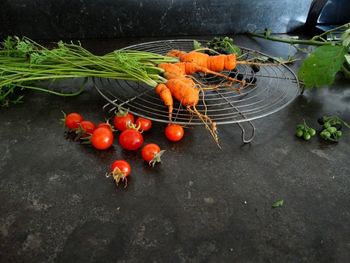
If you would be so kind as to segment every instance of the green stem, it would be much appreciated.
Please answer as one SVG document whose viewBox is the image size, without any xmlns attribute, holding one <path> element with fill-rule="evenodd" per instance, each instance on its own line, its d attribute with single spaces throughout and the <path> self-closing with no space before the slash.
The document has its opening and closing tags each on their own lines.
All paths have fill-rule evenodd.
<svg viewBox="0 0 350 263">
<path fill-rule="evenodd" d="M 350 23 L 345 23 L 347 24 L 344 24 L 335 28 L 328 30 L 324 32 L 319 35 L 314 36 L 312 39 L 313 40 L 319 38 L 321 39 L 322 37 L 327 35 L 338 30 L 345 28 L 350 28 Z"/>
<path fill-rule="evenodd" d="M 13 88 L 9 88 L 6 93 L 0 96 L 0 101 L 4 100 L 9 94 L 13 92 Z"/>
<path fill-rule="evenodd" d="M 152 87 L 156 86 L 160 83 L 168 81 L 160 75 L 165 71 L 156 65 L 165 62 L 178 62 L 178 58 L 170 57 L 143 51 L 129 50 L 118 50 L 109 54 L 101 56 L 94 55 L 79 45 L 69 44 L 59 45 L 58 48 L 50 50 L 29 39 L 23 38 L 33 44 L 32 51 L 25 53 L 26 57 L 17 57 L 24 52 L 14 52 L 10 53 L 4 50 L 0 50 L 0 87 L 10 85 L 49 93 L 62 96 L 74 96 L 81 92 L 67 94 L 54 91 L 39 87 L 32 86 L 31 81 L 43 81 L 73 78 L 94 77 L 129 80 L 142 82 Z M 44 59 L 41 63 L 31 63 L 30 57 L 33 53 Z M 8 96 L 6 89 L 6 96 Z"/>
<path fill-rule="evenodd" d="M 82 93 L 84 89 L 83 85 L 77 92 L 71 93 L 63 93 L 50 90 L 42 88 L 32 86 L 22 85 L 18 85 L 17 87 L 39 91 L 44 92 L 55 95 L 68 97 L 75 96 L 76 96 Z"/>
<path fill-rule="evenodd" d="M 262 38 L 273 41 L 286 43 L 291 44 L 297 44 L 312 45 L 316 46 L 329 45 L 340 43 L 340 41 L 328 41 L 328 42 L 312 40 L 302 40 L 298 39 L 286 38 L 276 37 L 269 35 L 254 33 L 247 33 L 250 35 L 256 37 Z"/>
</svg>

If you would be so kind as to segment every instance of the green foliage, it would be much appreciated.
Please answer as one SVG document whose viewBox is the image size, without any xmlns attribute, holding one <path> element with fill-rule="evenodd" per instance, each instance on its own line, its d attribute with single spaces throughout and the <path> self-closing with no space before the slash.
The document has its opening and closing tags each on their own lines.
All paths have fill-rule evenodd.
<svg viewBox="0 0 350 263">
<path fill-rule="evenodd" d="M 348 49 L 343 46 L 328 45 L 324 45 L 319 47 L 304 60 L 300 68 L 298 73 L 298 77 L 304 82 L 306 88 L 319 87 L 332 84 L 338 71 L 340 71 L 345 60 L 345 55 Z"/>
<path fill-rule="evenodd" d="M 8 36 L 4 41 L 2 44 L 4 50 L 11 51 L 15 50 L 16 43 L 12 37 L 10 36 Z"/>
<path fill-rule="evenodd" d="M 200 49 L 209 49 L 211 50 L 206 50 L 207 53 L 211 55 L 217 55 L 217 53 L 226 54 L 232 54 L 241 55 L 241 50 L 238 46 L 234 44 L 233 39 L 228 37 L 215 37 L 208 42 L 207 42 L 206 46 L 203 46 L 199 41 L 195 40 L 194 39 L 193 44 L 194 50 L 200 50 L 200 52 L 204 52 L 204 51 Z"/>
<path fill-rule="evenodd" d="M 350 54 L 346 54 L 345 57 L 346 62 L 350 65 Z"/>
<path fill-rule="evenodd" d="M 18 38 L 16 48 L 18 52 L 18 56 L 22 57 L 26 57 L 27 56 L 32 52 L 34 51 L 34 47 L 32 43 L 31 43 L 27 40 L 19 40 Z"/>
<path fill-rule="evenodd" d="M 13 37 L 9 36 L 2 43 L 2 47 L 3 45 L 2 51 L 6 51 L 2 54 L 4 54 L 8 56 L 25 58 L 29 56 L 31 52 L 35 51 L 35 46 L 33 43 L 26 39 L 21 39 L 17 37 Z"/>
<path fill-rule="evenodd" d="M 234 43 L 232 38 L 226 37 L 214 37 L 212 40 L 207 43 L 207 47 L 216 51 L 220 53 L 235 54 L 239 56 L 240 54 L 241 56 L 241 49 L 237 46 Z"/>
<path fill-rule="evenodd" d="M 36 52 L 31 54 L 30 55 L 30 63 L 35 64 L 40 64 L 44 62 L 47 58 L 47 54 L 44 52 Z"/>
<path fill-rule="evenodd" d="M 23 96 L 21 95 L 14 94 L 16 86 L 12 84 L 8 84 L 1 87 L 0 88 L 0 107 L 7 107 L 11 105 L 12 104 L 17 104 L 22 103 Z"/>
<path fill-rule="evenodd" d="M 280 200 L 279 200 L 272 204 L 272 208 L 276 208 L 281 207 L 284 205 L 284 200 L 282 199 Z"/>
<path fill-rule="evenodd" d="M 342 40 L 343 46 L 348 47 L 350 46 L 350 29 L 347 29 L 342 35 L 341 39 L 342 37 Z"/>
<path fill-rule="evenodd" d="M 350 78 L 349 70 L 350 64 L 350 57 L 349 53 L 350 43 L 350 22 L 337 28 L 325 32 L 320 35 L 313 37 L 313 39 L 321 39 L 324 41 L 324 45 L 318 48 L 305 59 L 298 73 L 299 78 L 304 82 L 306 88 L 319 87 L 333 84 L 335 77 L 338 72 L 342 71 L 346 77 Z M 333 36 L 327 41 L 322 38 L 323 35 L 332 36 L 333 31 L 337 29 L 342 29 L 345 28 L 340 40 L 335 40 Z"/>
<path fill-rule="evenodd" d="M 195 40 L 193 42 L 194 50 L 201 49 L 202 47 L 201 43 L 199 41 Z"/>
<path fill-rule="evenodd" d="M 56 48 L 49 49 L 27 38 L 9 37 L 0 45 L 0 106 L 8 106 L 8 105 L 21 102 L 22 96 L 17 91 L 27 89 L 49 93 L 61 96 L 75 96 L 81 93 L 84 87 L 75 92 L 69 90 L 57 91 L 45 86 L 37 84 L 41 81 L 51 81 L 70 78 L 80 78 L 85 79 L 89 77 L 96 77 L 140 81 L 154 88 L 157 84 L 167 81 L 159 74 L 163 71 L 156 66 L 161 63 L 172 62 L 178 62 L 178 58 L 169 57 L 149 52 L 135 50 L 131 51 L 122 50 L 99 56 L 93 54 L 84 48 L 79 44 L 58 42 Z"/>
<path fill-rule="evenodd" d="M 5 106 L 22 102 L 22 96 L 17 92 L 26 89 L 48 93 L 63 96 L 75 96 L 81 93 L 84 88 L 83 84 L 78 91 L 67 90 L 63 89 L 59 91 L 45 85 L 40 85 L 40 82 L 62 80 L 60 79 L 79 78 L 87 80 L 88 77 L 95 77 L 139 81 L 153 87 L 166 81 L 160 74 L 163 70 L 157 67 L 158 64 L 163 63 L 178 62 L 178 58 L 175 58 L 149 52 L 135 50 L 131 51 L 122 50 L 99 56 L 93 54 L 84 48 L 79 44 L 58 42 L 56 47 L 52 49 L 48 49 L 28 38 L 9 37 L 0 45 L 0 106 Z"/>
<path fill-rule="evenodd" d="M 335 77 L 338 72 L 342 72 L 346 78 L 350 78 L 350 22 L 333 28 L 311 38 L 306 40 L 293 37 L 282 37 L 274 36 L 267 28 L 262 34 L 254 33 L 249 34 L 256 37 L 264 38 L 268 40 L 288 43 L 301 51 L 309 53 L 309 51 L 296 45 L 299 44 L 313 46 L 319 46 L 316 50 L 309 55 L 303 62 L 301 68 L 299 69 L 298 76 L 304 83 L 306 88 L 319 87 L 333 84 Z M 334 32 L 339 32 L 341 29 L 343 32 L 340 39 L 335 37 Z"/>
</svg>

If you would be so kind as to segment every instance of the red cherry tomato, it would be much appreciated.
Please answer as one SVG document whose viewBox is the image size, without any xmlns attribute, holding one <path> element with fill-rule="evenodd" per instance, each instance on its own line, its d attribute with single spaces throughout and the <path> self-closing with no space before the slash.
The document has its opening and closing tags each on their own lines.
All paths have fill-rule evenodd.
<svg viewBox="0 0 350 263">
<path fill-rule="evenodd" d="M 114 138 L 113 133 L 110 129 L 103 127 L 99 127 L 101 128 L 98 128 L 92 133 L 91 140 L 92 145 L 97 149 L 102 150 L 104 150 L 110 147 L 113 143 Z"/>
<path fill-rule="evenodd" d="M 139 149 L 142 145 L 144 140 L 142 135 L 138 130 L 134 129 L 126 129 L 120 134 L 119 138 L 119 142 L 122 148 L 131 151 Z"/>
<path fill-rule="evenodd" d="M 127 185 L 127 178 L 130 174 L 131 170 L 131 166 L 130 165 L 127 161 L 123 160 L 117 160 L 113 162 L 111 168 L 111 174 L 113 177 L 118 187 L 119 182 L 121 181 L 125 182 L 125 188 Z"/>
<path fill-rule="evenodd" d="M 78 130 L 80 128 L 81 128 L 83 133 L 86 134 L 92 134 L 96 128 L 95 124 L 93 122 L 84 120 L 80 122 Z"/>
<path fill-rule="evenodd" d="M 117 130 L 122 131 L 123 131 L 130 127 L 134 122 L 134 116 L 130 113 L 126 112 L 128 113 L 117 113 L 114 118 L 114 126 Z"/>
<path fill-rule="evenodd" d="M 112 172 L 116 170 L 116 168 L 119 169 L 120 172 L 123 172 L 125 177 L 129 176 L 131 171 L 131 167 L 129 163 L 127 161 L 123 160 L 117 160 L 113 162 L 111 168 Z"/>
<path fill-rule="evenodd" d="M 157 144 L 151 143 L 146 145 L 142 148 L 141 155 L 142 153 L 142 157 L 145 161 L 149 162 L 150 165 L 154 166 L 157 162 L 161 162 L 161 160 L 160 158 L 164 151 L 163 149 L 162 152 L 160 148 Z"/>
<path fill-rule="evenodd" d="M 79 123 L 82 121 L 83 121 L 83 117 L 78 113 L 74 113 L 76 112 L 68 114 L 64 117 L 65 125 L 68 129 L 77 129 L 79 127 Z"/>
<path fill-rule="evenodd" d="M 98 128 L 102 127 L 110 129 L 112 131 L 113 131 L 113 127 L 110 123 L 106 122 L 102 122 L 104 123 L 99 123 L 97 127 Z"/>
<path fill-rule="evenodd" d="M 178 141 L 182 139 L 184 135 L 184 131 L 182 127 L 182 126 L 175 124 L 171 124 L 167 126 L 165 130 L 165 134 L 167 139 L 174 142 Z"/>
<path fill-rule="evenodd" d="M 147 131 L 151 129 L 152 125 L 152 121 L 148 119 L 140 117 L 138 119 L 137 117 L 136 123 L 136 127 L 140 127 L 140 131 Z"/>
</svg>

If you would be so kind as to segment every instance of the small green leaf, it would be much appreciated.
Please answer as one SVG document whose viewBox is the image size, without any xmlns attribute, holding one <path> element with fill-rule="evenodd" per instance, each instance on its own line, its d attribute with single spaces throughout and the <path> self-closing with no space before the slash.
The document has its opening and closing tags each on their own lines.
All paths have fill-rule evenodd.
<svg viewBox="0 0 350 263">
<path fill-rule="evenodd" d="M 196 40 L 193 41 L 194 50 L 196 50 L 202 48 L 202 47 L 201 43 Z"/>
<path fill-rule="evenodd" d="M 39 64 L 43 62 L 47 59 L 46 53 L 43 53 L 35 52 L 30 54 L 30 63 L 35 64 Z"/>
<path fill-rule="evenodd" d="M 12 51 L 16 49 L 15 48 L 16 43 L 14 39 L 10 36 L 8 36 L 2 43 L 4 50 L 8 51 Z"/>
<path fill-rule="evenodd" d="M 316 87 L 320 87 L 324 85 L 331 85 L 334 81 L 336 74 L 341 68 L 345 60 L 345 55 L 347 52 L 347 48 L 340 46 L 327 45 L 316 48 L 314 52 L 309 55 L 309 57 L 304 60 L 300 68 L 298 73 L 298 77 L 304 82 L 306 88 Z"/>
<path fill-rule="evenodd" d="M 234 45 L 234 42 L 232 38 L 226 37 L 221 37 L 223 38 L 218 37 L 214 37 L 212 40 L 207 43 L 208 48 L 212 49 L 220 53 L 224 52 L 230 54 L 235 54 L 239 56 L 242 53 L 240 48 L 238 46 Z"/>
<path fill-rule="evenodd" d="M 345 58 L 347 63 L 350 65 L 350 54 L 345 54 Z"/>
<path fill-rule="evenodd" d="M 350 29 L 347 29 L 342 35 L 341 37 L 343 41 L 342 43 L 344 47 L 348 47 L 350 44 Z"/>
<path fill-rule="evenodd" d="M 284 200 L 282 199 L 280 200 L 279 200 L 272 204 L 272 208 L 275 208 L 282 207 L 284 203 Z"/>
<path fill-rule="evenodd" d="M 228 44 L 227 47 L 228 53 L 232 54 L 241 55 L 241 53 L 242 53 L 240 48 L 237 46 L 232 44 Z"/>
</svg>

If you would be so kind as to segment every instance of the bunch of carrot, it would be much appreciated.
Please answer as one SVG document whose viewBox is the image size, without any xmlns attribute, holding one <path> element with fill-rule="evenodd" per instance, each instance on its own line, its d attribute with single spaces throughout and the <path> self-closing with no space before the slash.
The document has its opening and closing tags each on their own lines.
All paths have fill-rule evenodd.
<svg viewBox="0 0 350 263">
<path fill-rule="evenodd" d="M 165 56 L 149 52 L 132 50 L 118 50 L 102 56 L 98 56 L 91 53 L 78 44 L 59 42 L 56 48 L 48 49 L 37 43 L 27 38 L 8 37 L 0 46 L 0 105 L 4 105 L 15 89 L 28 89 L 47 92 L 63 96 L 73 96 L 79 94 L 81 90 L 75 93 L 54 91 L 36 84 L 37 81 L 57 80 L 61 79 L 95 77 L 140 81 L 154 88 L 156 92 L 167 107 L 169 112 L 169 121 L 172 122 L 173 98 L 177 100 L 191 112 L 197 115 L 203 122 L 217 142 L 216 126 L 209 117 L 201 113 L 196 109 L 199 99 L 199 94 L 203 87 L 192 75 L 197 72 L 219 76 L 231 82 L 240 82 L 244 87 L 244 82 L 219 73 L 224 70 L 233 70 L 237 63 L 235 54 L 210 56 L 204 53 L 193 51 L 187 53 L 179 50 L 172 50 Z"/>
<path fill-rule="evenodd" d="M 225 70 L 233 70 L 236 66 L 237 63 L 235 54 L 210 56 L 204 53 L 193 51 L 187 53 L 179 50 L 172 50 L 166 55 L 173 57 L 178 57 L 181 62 L 173 63 L 162 63 L 157 66 L 165 70 L 163 74 L 167 81 L 165 84 L 158 84 L 155 90 L 163 102 L 168 108 L 169 116 L 169 120 L 171 123 L 173 108 L 173 97 L 177 100 L 191 112 L 196 114 L 204 123 L 217 143 L 218 143 L 218 138 L 216 130 L 216 124 L 206 115 L 199 112 L 196 107 L 199 101 L 199 93 L 201 88 L 200 84 L 196 84 L 193 77 L 191 75 L 198 72 L 220 76 L 232 82 L 239 82 L 244 85 L 242 81 L 229 77 L 218 72 Z"/>
</svg>

